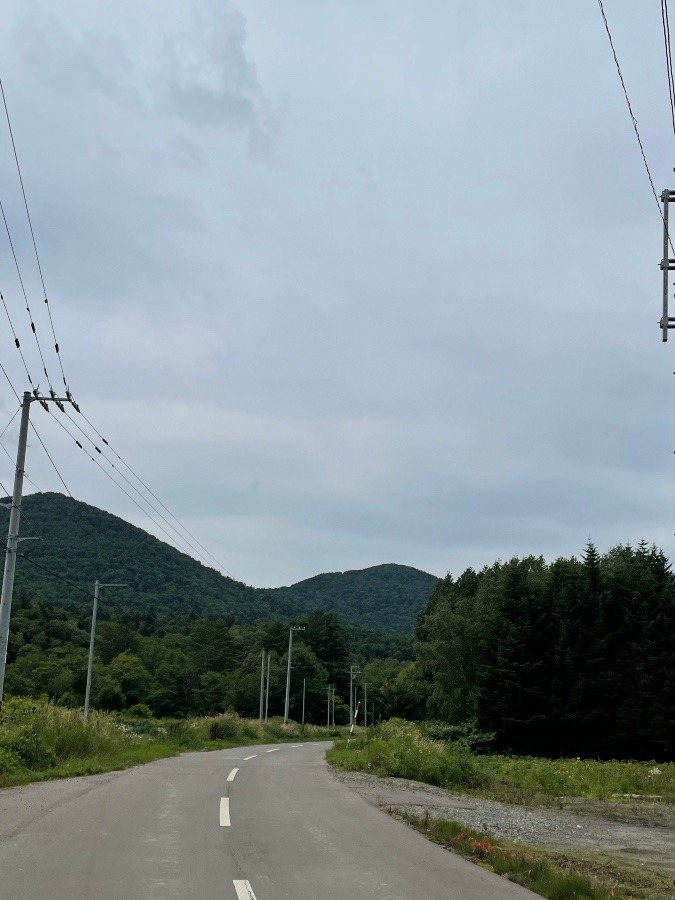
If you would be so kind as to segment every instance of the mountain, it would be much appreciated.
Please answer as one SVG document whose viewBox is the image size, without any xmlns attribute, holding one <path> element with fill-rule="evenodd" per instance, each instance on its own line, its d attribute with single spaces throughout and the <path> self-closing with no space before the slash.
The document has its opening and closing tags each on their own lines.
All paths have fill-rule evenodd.
<svg viewBox="0 0 675 900">
<path fill-rule="evenodd" d="M 320 609 L 327 612 L 332 612 L 345 622 L 369 628 L 382 629 L 392 632 L 412 632 L 417 614 L 428 599 L 438 580 L 435 576 L 408 566 L 395 564 L 384 564 L 360 570 L 353 570 L 342 573 L 325 573 L 273 591 L 273 596 L 297 602 L 306 610 Z"/>
<path fill-rule="evenodd" d="M 127 610 L 155 610 L 178 615 L 199 616 L 228 616 L 241 623 L 265 622 L 275 618 L 289 618 L 319 609 L 336 614 L 345 624 L 390 632 L 411 633 L 417 612 L 422 608 L 438 579 L 412 567 L 391 564 L 355 571 L 319 575 L 290 586 L 273 589 L 256 589 L 223 575 L 116 516 L 62 494 L 47 492 L 25 496 L 22 505 L 21 537 L 39 537 L 19 544 L 15 589 L 25 588 L 41 599 L 66 601 L 78 608 L 89 609 L 94 581 L 126 583 L 126 587 L 106 592 L 104 603 Z M 6 534 L 9 511 L 0 507 L 0 529 Z"/>
</svg>

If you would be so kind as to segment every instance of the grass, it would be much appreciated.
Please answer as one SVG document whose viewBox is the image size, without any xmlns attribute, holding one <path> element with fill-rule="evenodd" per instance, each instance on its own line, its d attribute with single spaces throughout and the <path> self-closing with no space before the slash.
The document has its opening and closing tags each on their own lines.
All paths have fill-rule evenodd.
<svg viewBox="0 0 675 900">
<path fill-rule="evenodd" d="M 462 741 L 442 741 L 430 737 L 423 725 L 393 719 L 351 742 L 339 741 L 327 755 L 329 762 L 337 767 L 380 775 L 408 778 L 450 789 L 468 790 L 481 796 L 516 803 L 545 805 L 566 797 L 581 797 L 605 801 L 620 801 L 628 795 L 637 795 L 642 798 L 655 798 L 664 803 L 675 803 L 675 763 L 602 761 L 574 759 L 553 760 L 540 758 L 473 754 Z"/>
<path fill-rule="evenodd" d="M 393 813 L 396 817 L 411 825 L 431 840 L 461 855 L 486 869 L 521 885 L 550 900 L 617 900 L 622 897 L 628 900 L 668 900 L 673 897 L 673 880 L 664 875 L 601 861 L 594 858 L 524 847 L 504 841 L 497 841 L 488 834 L 465 828 L 456 822 Z"/>
<path fill-rule="evenodd" d="M 94 774 L 121 769 L 192 750 L 211 750 L 257 743 L 278 743 L 288 741 L 320 740 L 343 733 L 316 726 L 303 726 L 292 722 L 284 725 L 282 719 L 272 719 L 261 726 L 257 720 L 245 720 L 231 713 L 216 717 L 175 720 L 134 719 L 107 713 L 91 712 L 87 726 L 83 726 L 81 712 L 23 698 L 5 700 L 0 717 L 0 787 L 7 787 L 39 780 Z"/>
</svg>

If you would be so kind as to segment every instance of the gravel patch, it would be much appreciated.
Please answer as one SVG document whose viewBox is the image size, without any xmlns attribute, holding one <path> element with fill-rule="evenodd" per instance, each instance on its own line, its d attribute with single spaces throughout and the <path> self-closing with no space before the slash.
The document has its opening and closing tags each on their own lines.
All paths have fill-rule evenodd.
<svg viewBox="0 0 675 900">
<path fill-rule="evenodd" d="M 654 824 L 646 825 L 628 821 L 613 821 L 604 817 L 576 814 L 563 810 L 520 806 L 453 793 L 430 785 L 398 778 L 380 778 L 370 774 L 333 769 L 334 777 L 354 790 L 368 802 L 381 808 L 392 808 L 414 816 L 428 815 L 436 819 L 447 819 L 476 830 L 488 832 L 495 836 L 526 845 L 562 850 L 605 853 L 629 862 L 675 875 L 675 826 Z"/>
</svg>

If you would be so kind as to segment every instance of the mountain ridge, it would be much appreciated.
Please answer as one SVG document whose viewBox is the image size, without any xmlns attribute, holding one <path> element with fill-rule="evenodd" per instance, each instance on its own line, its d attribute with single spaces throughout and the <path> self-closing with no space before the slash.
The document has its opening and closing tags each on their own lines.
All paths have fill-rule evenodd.
<svg viewBox="0 0 675 900">
<path fill-rule="evenodd" d="M 243 623 L 298 616 L 317 609 L 336 614 L 344 623 L 390 632 L 411 633 L 416 617 L 438 580 L 430 574 L 403 564 L 387 563 L 366 568 L 319 574 L 280 588 L 257 588 L 228 577 L 110 512 L 56 492 L 40 492 L 24 496 L 22 504 L 22 536 L 38 536 L 41 540 L 22 545 L 17 562 L 16 589 L 30 589 L 46 599 L 67 599 L 77 606 L 84 606 L 95 581 L 124 581 L 129 587 L 117 590 L 109 602 L 160 607 L 191 615 L 229 616 Z M 7 528 L 8 510 L 0 510 L 0 528 Z"/>
</svg>

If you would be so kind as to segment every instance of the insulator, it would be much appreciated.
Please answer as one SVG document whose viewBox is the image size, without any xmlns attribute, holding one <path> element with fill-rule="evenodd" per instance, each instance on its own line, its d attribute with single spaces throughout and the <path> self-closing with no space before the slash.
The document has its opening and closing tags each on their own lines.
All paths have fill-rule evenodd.
<svg viewBox="0 0 675 900">
<path fill-rule="evenodd" d="M 63 404 L 61 401 L 57 400 L 56 399 L 56 404 L 61 411 L 65 413 L 65 409 Z"/>
<path fill-rule="evenodd" d="M 20 343 L 18 339 L 19 338 L 15 338 L 15 346 L 18 348 L 20 348 Z"/>
<path fill-rule="evenodd" d="M 77 445 L 80 449 L 83 449 L 83 447 L 81 443 L 76 439 L 76 441 L 75 441 Z"/>
<path fill-rule="evenodd" d="M 39 401 L 40 403 L 47 412 L 50 412 L 49 407 L 46 401 L 41 399 Z"/>
<path fill-rule="evenodd" d="M 102 452 L 99 447 L 95 445 L 95 450 L 100 454 L 102 454 Z"/>
<path fill-rule="evenodd" d="M 35 334 L 36 332 L 35 326 L 32 320 L 31 322 L 31 328 L 33 333 Z"/>
<path fill-rule="evenodd" d="M 58 343 L 55 343 L 55 350 L 58 355 L 59 352 L 59 347 Z"/>
</svg>

